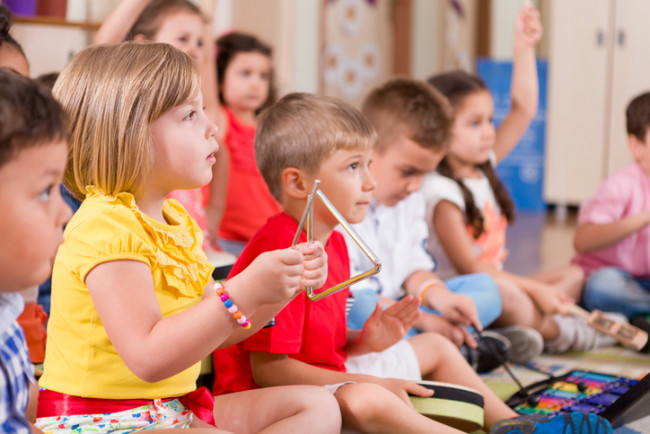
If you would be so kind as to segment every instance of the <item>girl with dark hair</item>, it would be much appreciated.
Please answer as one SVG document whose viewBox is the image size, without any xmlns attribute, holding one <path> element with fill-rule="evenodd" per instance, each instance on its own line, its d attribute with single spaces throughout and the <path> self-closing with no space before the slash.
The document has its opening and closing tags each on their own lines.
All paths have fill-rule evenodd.
<svg viewBox="0 0 650 434">
<path fill-rule="evenodd" d="M 584 273 L 576 266 L 568 266 L 529 277 L 520 276 L 502 270 L 507 253 L 505 244 L 506 228 L 514 219 L 514 207 L 506 189 L 497 177 L 495 165 L 507 156 L 524 134 L 537 111 L 538 89 L 534 48 L 541 36 L 542 31 L 538 12 L 533 6 L 525 6 L 517 17 L 514 42 L 512 97 L 511 110 L 497 129 L 493 124 L 494 105 L 491 95 L 479 77 L 463 72 L 443 73 L 430 78 L 428 82 L 449 99 L 455 115 L 449 152 L 441 162 L 436 172 L 429 176 L 422 188 L 427 200 L 426 218 L 430 229 L 429 249 L 439 262 L 438 274 L 448 278 L 457 274 L 487 272 L 496 280 L 502 297 L 502 314 L 494 324 L 498 326 L 520 325 L 535 328 L 545 340 L 545 349 L 550 352 L 562 352 L 569 349 L 586 350 L 614 342 L 596 333 L 582 320 L 566 316 L 568 304 L 580 299 Z"/>
<path fill-rule="evenodd" d="M 275 101 L 275 94 L 272 83 L 272 69 L 271 48 L 254 36 L 237 32 L 220 37 L 217 41 L 217 56 L 216 63 L 222 122 L 220 136 L 224 146 L 213 169 L 214 175 L 207 194 L 206 215 L 208 234 L 208 241 L 235 255 L 239 255 L 248 241 L 265 223 L 269 217 L 281 211 L 280 206 L 272 196 L 257 167 L 254 149 L 257 114 Z"/>
</svg>

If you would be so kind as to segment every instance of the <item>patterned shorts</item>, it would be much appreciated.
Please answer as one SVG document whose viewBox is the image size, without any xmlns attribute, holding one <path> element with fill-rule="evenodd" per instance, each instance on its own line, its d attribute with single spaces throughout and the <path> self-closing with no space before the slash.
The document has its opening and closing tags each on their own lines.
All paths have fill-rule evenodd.
<svg viewBox="0 0 650 434">
<path fill-rule="evenodd" d="M 118 433 L 123 434 L 153 429 L 166 428 L 188 428 L 193 421 L 193 413 L 187 409 L 176 399 L 165 402 L 158 399 L 151 404 L 120 412 L 104 414 L 92 414 L 48 417 L 38 418 L 36 426 L 45 432 L 58 434 L 67 433 Z"/>
</svg>

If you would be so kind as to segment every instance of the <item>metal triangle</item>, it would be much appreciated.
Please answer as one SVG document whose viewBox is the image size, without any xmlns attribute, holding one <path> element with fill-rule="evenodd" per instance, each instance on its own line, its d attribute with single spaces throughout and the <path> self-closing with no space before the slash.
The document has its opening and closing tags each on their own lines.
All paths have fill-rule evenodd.
<svg viewBox="0 0 650 434">
<path fill-rule="evenodd" d="M 334 216 L 341 226 L 369 259 L 373 265 L 371 269 L 356 275 L 345 281 L 337 284 L 325 290 L 315 293 L 312 287 L 307 287 L 307 296 L 311 301 L 316 301 L 333 294 L 353 284 L 378 273 L 381 269 L 381 262 L 378 258 L 365 242 L 355 231 L 319 188 L 320 180 L 316 180 L 311 193 L 308 197 L 307 203 L 292 244 L 295 246 L 304 227 L 307 233 L 307 238 L 309 242 L 313 241 L 313 215 L 314 198 L 317 197 L 323 203 L 330 213 Z"/>
</svg>

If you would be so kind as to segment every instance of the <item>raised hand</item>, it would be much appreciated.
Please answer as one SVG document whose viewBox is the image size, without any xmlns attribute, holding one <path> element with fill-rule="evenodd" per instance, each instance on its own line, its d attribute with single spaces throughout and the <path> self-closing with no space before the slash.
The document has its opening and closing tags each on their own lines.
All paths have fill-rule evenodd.
<svg viewBox="0 0 650 434">
<path fill-rule="evenodd" d="M 378 301 L 375 310 L 364 324 L 359 339 L 370 352 L 380 352 L 397 343 L 403 338 L 419 316 L 419 300 L 411 295 L 409 295 L 394 303 L 385 310 Z"/>
<path fill-rule="evenodd" d="M 539 12 L 530 2 L 526 1 L 523 7 L 517 17 L 515 24 L 515 46 L 520 45 L 533 47 L 538 43 L 541 38 L 543 31 Z"/>
</svg>

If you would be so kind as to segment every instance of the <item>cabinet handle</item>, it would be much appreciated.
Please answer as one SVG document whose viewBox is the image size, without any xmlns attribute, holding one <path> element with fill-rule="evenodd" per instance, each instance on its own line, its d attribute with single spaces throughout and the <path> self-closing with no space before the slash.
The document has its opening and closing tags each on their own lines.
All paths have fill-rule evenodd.
<svg viewBox="0 0 650 434">
<path fill-rule="evenodd" d="M 625 41 L 626 35 L 624 31 L 625 30 L 619 30 L 617 35 L 617 39 L 618 45 L 622 47 L 623 46 L 625 45 Z"/>
<path fill-rule="evenodd" d="M 601 47 L 604 45 L 605 37 L 604 31 L 601 29 L 596 32 L 596 42 L 597 46 Z"/>
</svg>

